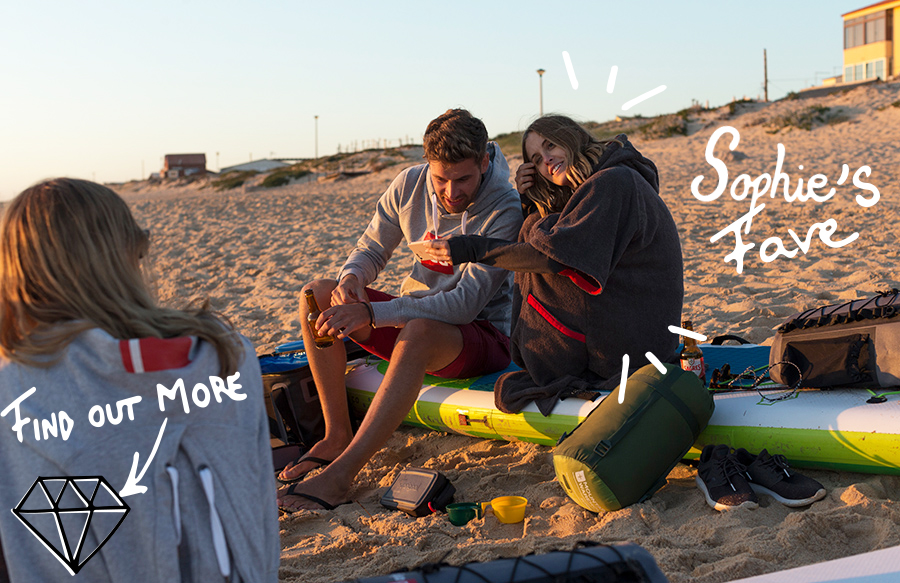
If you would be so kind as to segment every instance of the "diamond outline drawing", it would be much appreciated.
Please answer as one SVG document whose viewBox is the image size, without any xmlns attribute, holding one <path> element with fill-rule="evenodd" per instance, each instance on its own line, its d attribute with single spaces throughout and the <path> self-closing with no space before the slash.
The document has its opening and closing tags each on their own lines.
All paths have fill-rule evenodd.
<svg viewBox="0 0 900 583">
<path fill-rule="evenodd" d="M 61 562 L 71 575 L 75 575 L 113 535 L 131 509 L 102 476 L 42 477 L 37 478 L 12 512 L 45 547 Z M 114 526 L 104 536 L 102 532 L 93 534 L 99 541 L 94 549 L 85 556 L 85 544 L 94 514 L 107 514 L 114 518 L 119 514 Z M 56 528 L 56 533 L 45 533 L 37 526 L 28 521 L 28 517 L 45 517 L 51 515 Z M 69 541 L 64 523 L 72 524 L 70 517 L 86 513 L 83 527 L 71 533 L 77 535 L 77 541 Z M 95 503 L 98 494 L 112 502 Z M 59 540 L 58 545 L 50 540 Z"/>
</svg>

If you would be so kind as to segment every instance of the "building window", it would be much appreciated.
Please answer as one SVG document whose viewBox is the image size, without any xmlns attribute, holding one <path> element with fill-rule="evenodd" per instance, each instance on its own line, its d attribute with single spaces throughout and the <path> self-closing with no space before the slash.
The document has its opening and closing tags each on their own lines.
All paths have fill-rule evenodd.
<svg viewBox="0 0 900 583">
<path fill-rule="evenodd" d="M 884 18 L 877 19 L 866 22 L 866 37 L 867 43 L 874 42 L 880 42 L 885 40 L 885 26 L 886 22 Z"/>
<path fill-rule="evenodd" d="M 877 13 L 844 21 L 844 48 L 848 49 L 867 44 L 889 40 L 890 32 L 889 34 L 888 11 L 883 11 Z"/>
<path fill-rule="evenodd" d="M 877 78 L 885 81 L 885 73 L 886 59 L 880 59 L 872 61 L 845 66 L 843 82 L 848 82 L 859 81 Z"/>
<path fill-rule="evenodd" d="M 864 44 L 864 32 L 863 23 L 857 21 L 861 19 L 853 19 L 845 22 L 845 49 L 853 48 Z"/>
</svg>

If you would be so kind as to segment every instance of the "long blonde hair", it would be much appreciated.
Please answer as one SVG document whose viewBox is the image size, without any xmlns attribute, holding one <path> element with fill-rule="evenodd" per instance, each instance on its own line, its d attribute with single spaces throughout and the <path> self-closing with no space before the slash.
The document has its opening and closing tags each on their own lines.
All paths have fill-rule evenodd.
<svg viewBox="0 0 900 583">
<path fill-rule="evenodd" d="M 525 146 L 525 141 L 532 131 L 561 147 L 566 153 L 567 179 L 573 184 L 574 188 L 565 187 L 554 184 L 545 179 L 539 172 L 535 172 L 534 185 L 525 191 L 525 195 L 536 204 L 542 216 L 561 211 L 577 187 L 593 174 L 593 168 L 610 142 L 598 140 L 580 125 L 569 117 L 558 115 L 545 115 L 533 121 L 524 132 L 522 138 L 522 150 L 524 162 L 530 162 Z"/>
<path fill-rule="evenodd" d="M 0 223 L 0 357 L 34 366 L 48 365 L 58 359 L 65 348 L 77 335 L 90 328 L 101 328 L 117 339 L 150 337 L 163 338 L 193 335 L 210 342 L 217 351 L 222 377 L 235 371 L 242 355 L 239 341 L 230 326 L 211 312 L 206 304 L 186 311 L 157 307 L 142 273 L 141 260 L 149 252 L 149 236 L 136 223 L 126 203 L 115 192 L 101 185 L 77 179 L 61 178 L 41 183 L 24 191 L 9 204 Z"/>
</svg>

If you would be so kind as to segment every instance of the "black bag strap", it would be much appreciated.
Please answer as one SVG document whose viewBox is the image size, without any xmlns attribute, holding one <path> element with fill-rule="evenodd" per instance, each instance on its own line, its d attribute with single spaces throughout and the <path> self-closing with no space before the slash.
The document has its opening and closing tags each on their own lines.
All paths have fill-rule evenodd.
<svg viewBox="0 0 900 583">
<path fill-rule="evenodd" d="M 441 474 L 439 475 L 444 478 L 445 482 L 441 488 L 435 494 L 433 499 L 429 503 L 429 507 L 433 512 L 436 511 L 446 512 L 446 506 L 453 500 L 456 490 L 452 483 Z"/>
<path fill-rule="evenodd" d="M 608 454 L 617 443 L 621 441 L 643 416 L 644 411 L 654 404 L 660 398 L 660 394 L 654 391 L 616 430 L 609 438 L 599 441 L 594 448 L 594 452 L 601 458 Z M 611 394 L 606 398 L 612 398 Z"/>
<path fill-rule="evenodd" d="M 287 444 L 294 444 L 302 442 L 301 436 L 297 434 L 298 425 L 296 418 L 286 391 L 283 387 L 277 387 L 271 391 L 271 399 L 276 417 L 276 422 L 279 434 L 277 437 Z"/>
<path fill-rule="evenodd" d="M 671 388 L 684 374 L 689 374 L 693 375 L 693 373 L 679 370 L 670 370 L 665 376 L 666 382 L 654 387 L 655 391 L 660 393 L 680 414 L 690 428 L 693 436 L 695 442 L 702 430 L 693 413 L 683 400 L 674 393 Z M 652 379 L 651 376 L 646 378 Z"/>
<path fill-rule="evenodd" d="M 653 390 L 649 397 L 641 404 L 609 438 L 601 441 L 594 447 L 594 451 L 598 456 L 603 457 L 619 442 L 625 437 L 628 433 L 640 420 L 644 411 L 661 398 L 669 402 L 682 417 L 690 428 L 695 442 L 701 431 L 701 428 L 690 408 L 672 391 L 671 387 L 685 374 L 693 374 L 678 370 L 670 370 L 662 379 L 643 374 L 634 374 L 627 380 L 638 379 L 644 380 Z"/>
<path fill-rule="evenodd" d="M 741 337 L 734 335 L 727 334 L 714 337 L 711 342 L 712 345 L 722 345 L 725 341 L 730 340 L 738 342 L 740 344 L 751 344 L 751 342 Z"/>
<path fill-rule="evenodd" d="M 802 329 L 832 325 L 849 323 L 857 321 L 886 318 L 892 318 L 900 315 L 900 306 L 897 301 L 900 297 L 900 290 L 895 288 L 890 290 L 877 292 L 878 295 L 868 298 L 863 298 L 829 306 L 824 306 L 807 310 L 781 325 L 777 330 L 783 334 L 797 329 Z M 843 311 L 845 307 L 847 312 L 839 314 L 836 312 Z"/>
</svg>

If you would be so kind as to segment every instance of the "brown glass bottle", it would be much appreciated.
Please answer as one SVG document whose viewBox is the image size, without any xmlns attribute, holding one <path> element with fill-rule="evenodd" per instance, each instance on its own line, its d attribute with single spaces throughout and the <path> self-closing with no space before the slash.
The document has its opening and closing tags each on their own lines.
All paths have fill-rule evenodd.
<svg viewBox="0 0 900 583">
<path fill-rule="evenodd" d="M 329 335 L 323 335 L 319 334 L 316 328 L 316 321 L 321 312 L 317 304 L 314 294 L 312 290 L 306 290 L 305 295 L 308 307 L 308 314 L 307 318 L 309 329 L 314 339 L 317 348 L 326 348 L 332 346 L 334 342 L 334 337 Z"/>
<path fill-rule="evenodd" d="M 683 336 L 683 348 L 680 354 L 680 364 L 682 369 L 693 372 L 706 385 L 705 369 L 705 365 L 702 351 L 699 347 L 696 340 L 687 336 Z M 693 331 L 692 321 L 682 321 L 682 327 L 684 330 Z"/>
</svg>

